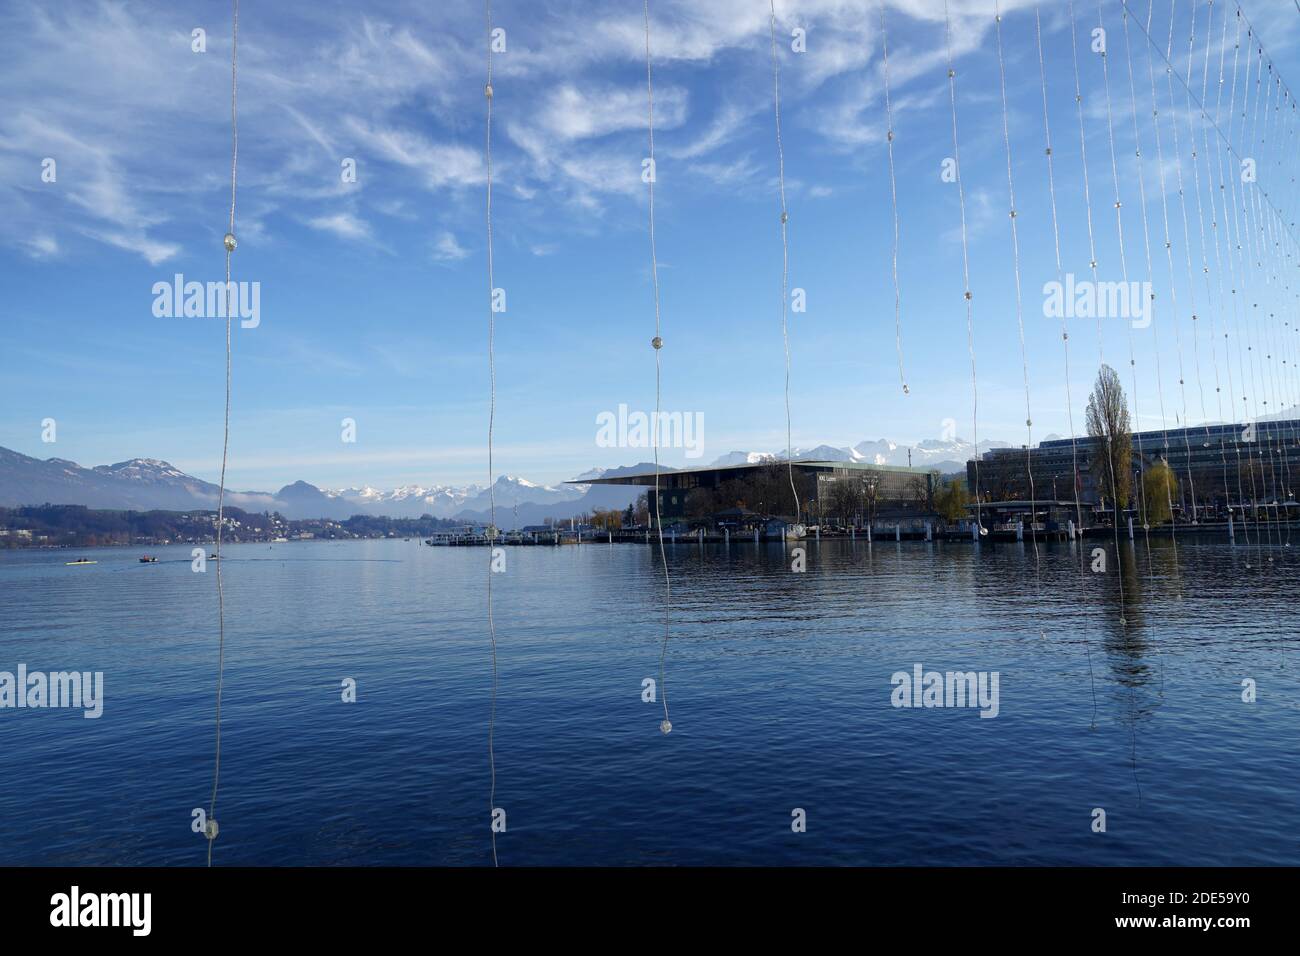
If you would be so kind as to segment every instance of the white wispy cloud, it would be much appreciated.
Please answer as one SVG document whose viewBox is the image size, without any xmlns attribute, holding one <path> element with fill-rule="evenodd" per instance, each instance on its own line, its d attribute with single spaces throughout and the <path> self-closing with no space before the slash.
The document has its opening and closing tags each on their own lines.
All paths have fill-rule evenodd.
<svg viewBox="0 0 1300 956">
<path fill-rule="evenodd" d="M 43 259 L 55 257 L 59 252 L 59 246 L 57 240 L 51 235 L 41 235 L 23 241 L 27 252 L 33 259 Z"/>
<path fill-rule="evenodd" d="M 434 245 L 433 257 L 438 262 L 456 262 L 464 259 L 470 254 L 460 244 L 454 234 L 448 231 L 444 231 L 437 238 Z"/>
<path fill-rule="evenodd" d="M 358 218 L 350 212 L 341 212 L 330 215 L 316 217 L 308 220 L 307 224 L 315 229 L 331 233 L 345 239 L 356 240 L 369 240 L 372 236 L 372 231 L 368 223 Z"/>
</svg>

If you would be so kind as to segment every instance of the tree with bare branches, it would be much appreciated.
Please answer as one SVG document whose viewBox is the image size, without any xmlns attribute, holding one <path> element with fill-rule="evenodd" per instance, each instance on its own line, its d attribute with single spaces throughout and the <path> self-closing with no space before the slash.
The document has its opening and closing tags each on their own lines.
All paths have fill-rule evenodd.
<svg viewBox="0 0 1300 956">
<path fill-rule="evenodd" d="M 1094 479 L 1104 499 L 1109 498 L 1117 510 L 1127 507 L 1131 491 L 1132 449 L 1131 423 L 1125 395 L 1118 375 L 1112 367 L 1102 364 L 1086 409 L 1086 425 L 1088 434 L 1098 441 L 1090 462 Z"/>
</svg>

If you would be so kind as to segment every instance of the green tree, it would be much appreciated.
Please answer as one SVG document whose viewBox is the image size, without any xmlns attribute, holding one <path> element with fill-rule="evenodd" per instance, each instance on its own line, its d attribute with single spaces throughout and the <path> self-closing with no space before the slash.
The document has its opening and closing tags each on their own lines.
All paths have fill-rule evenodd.
<svg viewBox="0 0 1300 956">
<path fill-rule="evenodd" d="M 948 522 L 953 523 L 960 521 L 967 516 L 967 506 L 971 500 L 965 482 L 958 478 L 954 478 L 941 487 L 934 495 L 934 507 L 936 512 Z"/>
<path fill-rule="evenodd" d="M 1179 496 L 1178 482 L 1167 462 L 1162 459 L 1145 471 L 1142 478 L 1144 506 L 1143 523 L 1147 525 L 1160 525 L 1172 519 L 1171 502 Z"/>
</svg>

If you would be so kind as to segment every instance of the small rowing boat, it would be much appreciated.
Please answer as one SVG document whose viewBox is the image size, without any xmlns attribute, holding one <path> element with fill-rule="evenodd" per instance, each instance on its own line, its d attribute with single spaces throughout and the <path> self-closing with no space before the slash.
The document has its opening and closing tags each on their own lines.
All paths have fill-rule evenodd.
<svg viewBox="0 0 1300 956">
<path fill-rule="evenodd" d="M 65 562 L 65 566 L 89 565 L 93 564 L 97 564 L 97 561 L 82 558 L 69 562 Z"/>
</svg>

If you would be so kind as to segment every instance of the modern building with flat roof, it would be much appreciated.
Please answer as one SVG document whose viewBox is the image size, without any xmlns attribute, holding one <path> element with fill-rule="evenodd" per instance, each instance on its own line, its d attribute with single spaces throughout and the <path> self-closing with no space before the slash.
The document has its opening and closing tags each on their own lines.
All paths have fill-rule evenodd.
<svg viewBox="0 0 1300 956">
<path fill-rule="evenodd" d="M 931 469 L 824 460 L 785 460 L 673 470 L 665 469 L 659 473 L 659 513 L 665 525 L 690 518 L 689 498 L 694 494 L 702 516 L 715 514 L 729 508 L 744 508 L 760 514 L 795 517 L 790 485 L 791 473 L 801 502 L 799 520 L 816 523 L 822 512 L 820 505 L 834 485 L 849 482 L 869 495 L 878 517 L 897 516 L 899 512 L 919 514 L 928 512 L 939 474 Z M 579 480 L 569 483 L 637 485 L 646 487 L 652 525 L 655 519 L 655 473 L 642 473 L 605 478 Z M 713 492 L 707 497 L 699 492 Z"/>
<path fill-rule="evenodd" d="M 1179 497 L 1174 503 L 1176 509 L 1188 513 L 1194 508 L 1217 509 L 1254 503 L 1285 504 L 1294 499 L 1293 475 L 1300 480 L 1300 420 L 1207 425 L 1132 433 L 1132 469 L 1136 479 L 1147 468 L 1165 459 L 1178 482 Z M 1029 500 L 1032 473 L 1034 499 L 1076 498 L 1097 505 L 1101 497 L 1092 474 L 1092 459 L 1101 439 L 1081 436 L 1045 441 L 1027 452 L 1024 447 L 995 449 L 967 463 L 967 489 L 985 501 Z"/>
</svg>

